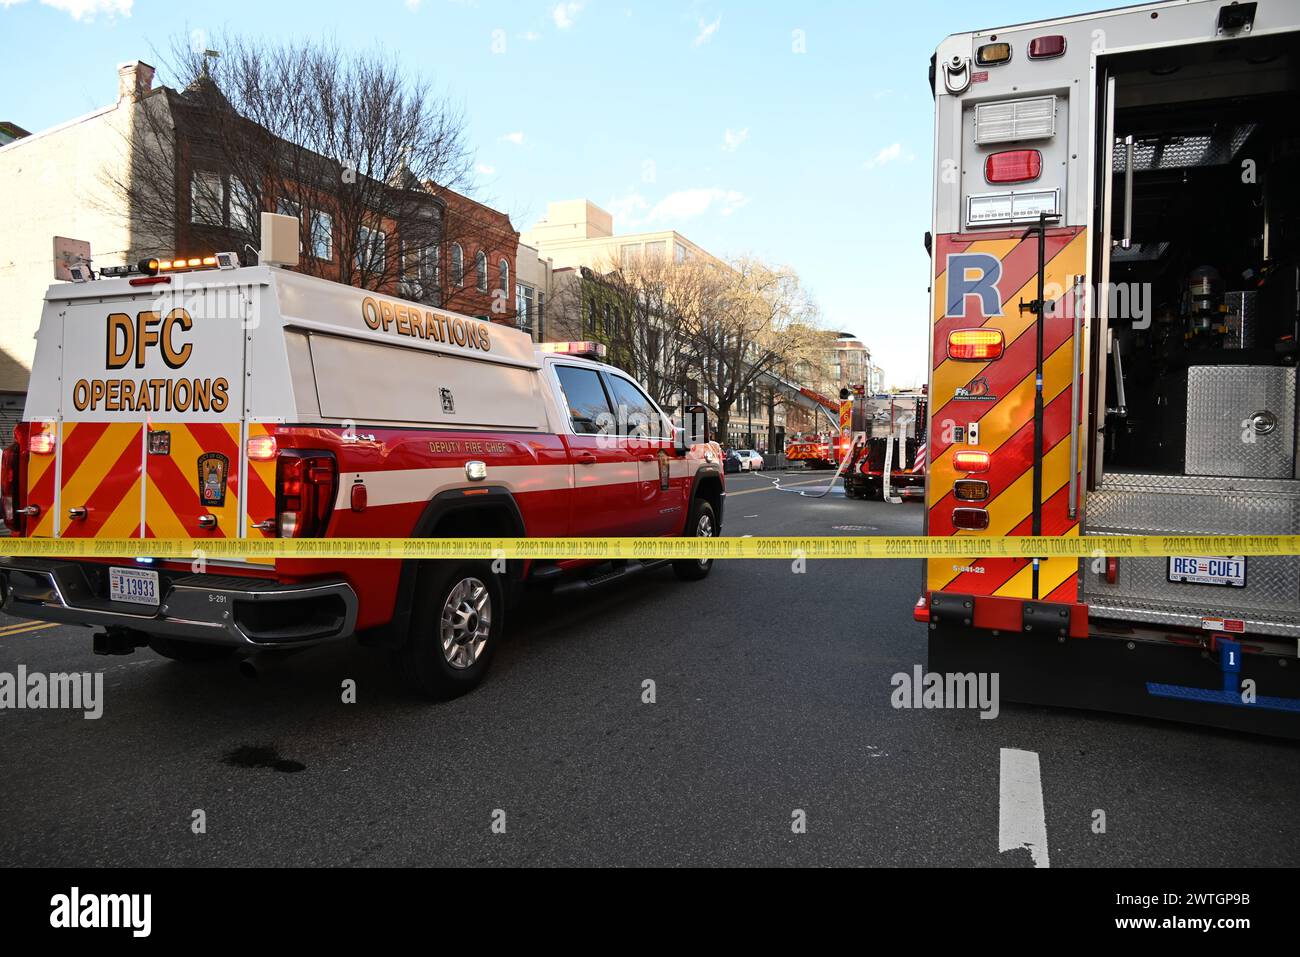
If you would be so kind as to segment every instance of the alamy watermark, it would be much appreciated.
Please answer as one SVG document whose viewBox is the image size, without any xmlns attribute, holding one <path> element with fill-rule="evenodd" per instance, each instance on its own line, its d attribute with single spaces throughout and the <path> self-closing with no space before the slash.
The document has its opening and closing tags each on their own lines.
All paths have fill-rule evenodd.
<svg viewBox="0 0 1300 957">
<path fill-rule="evenodd" d="M 910 673 L 900 672 L 892 676 L 891 706 L 896 709 L 979 709 L 981 719 L 996 719 L 1000 710 L 998 673 L 948 673 L 926 672 L 918 663 Z"/>
<path fill-rule="evenodd" d="M 20 664 L 15 673 L 0 672 L 0 710 L 82 710 L 86 720 L 98 720 L 103 715 L 103 672 L 57 673 L 28 672 L 26 666 Z"/>
</svg>

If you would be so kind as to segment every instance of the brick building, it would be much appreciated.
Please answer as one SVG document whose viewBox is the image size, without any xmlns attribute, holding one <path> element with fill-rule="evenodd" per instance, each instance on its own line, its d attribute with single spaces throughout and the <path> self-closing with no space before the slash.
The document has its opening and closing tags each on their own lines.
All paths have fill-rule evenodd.
<svg viewBox="0 0 1300 957">
<path fill-rule="evenodd" d="M 0 195 L 5 197 L 6 229 L 0 231 L 0 419 L 20 407 L 26 392 L 44 292 L 56 276 L 55 247 L 58 236 L 90 243 L 95 268 L 134 262 L 147 256 L 233 250 L 247 257 L 246 246 L 259 247 L 257 212 L 264 210 L 297 215 L 303 223 L 301 271 L 500 322 L 516 322 L 515 270 L 519 236 L 507 215 L 447 189 L 432 189 L 402 168 L 385 182 L 360 177 L 355 194 L 363 205 L 368 197 L 382 197 L 383 216 L 343 207 L 353 196 L 337 187 L 345 171 L 340 162 L 269 137 L 265 130 L 233 114 L 211 80 L 202 77 L 183 91 L 155 85 L 153 67 L 138 61 L 118 68 L 118 100 L 104 108 L 0 145 Z M 232 138 L 273 149 L 281 168 L 249 184 L 231 170 L 229 159 Z"/>
</svg>

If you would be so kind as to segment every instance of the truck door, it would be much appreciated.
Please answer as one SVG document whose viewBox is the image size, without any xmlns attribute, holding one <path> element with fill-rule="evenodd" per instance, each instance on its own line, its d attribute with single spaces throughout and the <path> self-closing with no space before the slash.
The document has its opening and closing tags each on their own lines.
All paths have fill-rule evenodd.
<svg viewBox="0 0 1300 957">
<path fill-rule="evenodd" d="M 238 535 L 243 368 L 242 300 L 236 289 L 198 289 L 179 285 L 156 295 L 73 305 L 65 316 L 61 437 L 58 466 L 61 485 L 57 534 L 67 537 L 222 537 Z"/>
<path fill-rule="evenodd" d="M 638 468 L 637 497 L 638 526 L 642 534 L 660 536 L 679 532 L 684 524 L 685 472 L 679 468 L 674 478 L 672 466 L 674 451 L 670 428 L 661 412 L 639 387 L 623 376 L 611 372 L 606 375 L 619 417 L 619 432 Z"/>
<path fill-rule="evenodd" d="M 638 464 L 632 456 L 625 439 L 617 435 L 617 418 L 602 375 L 594 368 L 557 363 L 553 367 L 561 390 L 564 407 L 570 418 L 570 432 L 563 437 L 570 451 L 574 477 L 572 498 L 571 527 L 573 534 L 584 536 L 624 536 L 638 533 Z"/>
</svg>

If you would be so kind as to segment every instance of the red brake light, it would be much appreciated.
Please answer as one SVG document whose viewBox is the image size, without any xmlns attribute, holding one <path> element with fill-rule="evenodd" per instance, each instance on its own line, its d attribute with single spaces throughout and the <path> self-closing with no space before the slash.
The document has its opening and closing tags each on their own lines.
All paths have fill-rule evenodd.
<svg viewBox="0 0 1300 957">
<path fill-rule="evenodd" d="M 975 450 L 962 450 L 954 453 L 954 468 L 958 471 L 970 473 L 988 472 L 990 464 L 990 457 L 988 452 Z"/>
<path fill-rule="evenodd" d="M 1042 154 L 1038 149 L 997 152 L 988 156 L 985 163 L 985 178 L 988 183 L 993 184 L 1027 182 L 1037 180 L 1042 173 Z"/>
<path fill-rule="evenodd" d="M 247 441 L 247 454 L 249 459 L 253 461 L 271 461 L 277 458 L 278 450 L 278 444 L 274 435 L 259 435 L 250 437 Z"/>
<path fill-rule="evenodd" d="M 1033 39 L 1030 43 L 1028 51 L 1029 59 L 1043 59 L 1057 57 L 1063 55 L 1066 49 L 1066 38 L 1062 35 L 1048 35 Z"/>
<path fill-rule="evenodd" d="M 324 452 L 308 452 L 297 450 L 283 450 L 277 459 L 277 500 L 276 507 L 279 536 L 283 538 L 319 537 L 324 534 L 333 510 L 337 479 L 337 465 L 332 455 Z"/>
<path fill-rule="evenodd" d="M 986 530 L 989 526 L 989 514 L 987 510 L 982 508 L 975 508 L 966 507 L 962 508 L 955 508 L 953 512 L 953 524 L 955 528 L 962 530 Z"/>
<path fill-rule="evenodd" d="M 965 361 L 983 361 L 997 359 L 1002 355 L 1004 347 L 1004 335 L 1001 330 L 988 328 L 958 329 L 950 333 L 948 338 L 947 353 L 950 359 Z"/>
<path fill-rule="evenodd" d="M 16 534 L 22 534 L 22 518 L 18 512 L 21 493 L 20 444 L 16 441 L 4 449 L 0 459 L 0 496 L 5 524 Z"/>
<path fill-rule="evenodd" d="M 48 455 L 54 453 L 57 443 L 57 437 L 54 424 L 46 422 L 34 422 L 29 425 L 27 448 L 32 454 Z"/>
</svg>

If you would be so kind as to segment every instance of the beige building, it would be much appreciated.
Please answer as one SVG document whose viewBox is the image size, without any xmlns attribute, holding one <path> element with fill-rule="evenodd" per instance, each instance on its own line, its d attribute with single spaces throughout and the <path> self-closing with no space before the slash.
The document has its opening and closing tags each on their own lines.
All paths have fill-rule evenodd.
<svg viewBox="0 0 1300 957">
<path fill-rule="evenodd" d="M 38 133 L 23 136 L 0 147 L 0 196 L 5 197 L 0 234 L 0 393 L 19 398 L 27 388 L 45 290 L 56 280 L 56 239 L 88 242 L 96 267 L 125 263 L 139 247 L 141 238 L 124 211 L 126 206 L 112 181 L 126 181 L 129 138 L 137 96 L 150 90 L 155 70 L 142 62 L 120 66 L 118 97 L 113 104 Z"/>
<path fill-rule="evenodd" d="M 667 230 L 614 235 L 612 214 L 588 200 L 548 202 L 546 216 L 520 237 L 522 242 L 539 250 L 542 255 L 552 260 L 556 268 L 587 268 L 602 270 L 640 256 L 672 256 L 676 262 L 691 257 L 714 257 L 674 230 Z"/>
<path fill-rule="evenodd" d="M 516 260 L 516 320 L 519 328 L 529 332 L 535 342 L 545 341 L 548 336 L 546 321 L 548 308 L 553 307 L 555 300 L 556 271 L 552 260 L 541 255 L 536 247 L 521 242 L 518 246 Z"/>
</svg>

